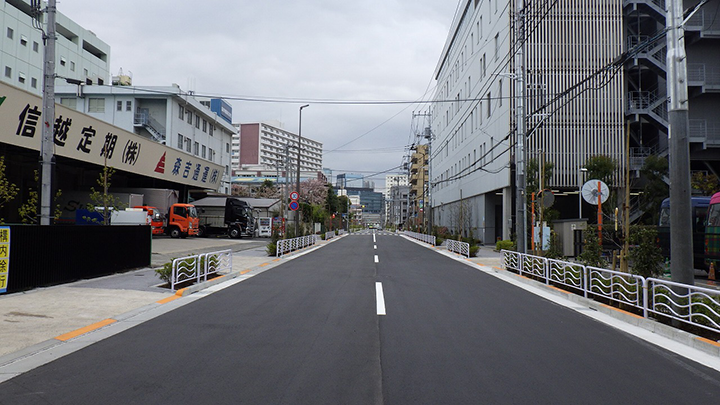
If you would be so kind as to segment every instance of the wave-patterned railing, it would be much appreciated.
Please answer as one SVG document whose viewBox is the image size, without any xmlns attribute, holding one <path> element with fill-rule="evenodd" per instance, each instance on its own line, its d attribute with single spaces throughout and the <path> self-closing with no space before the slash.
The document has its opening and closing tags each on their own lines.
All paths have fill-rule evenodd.
<svg viewBox="0 0 720 405">
<path fill-rule="evenodd" d="M 435 246 L 436 242 L 436 237 L 433 235 L 422 234 L 420 233 L 409 231 L 404 231 L 403 234 L 414 239 L 430 244 L 434 246 Z"/>
<path fill-rule="evenodd" d="M 278 240 L 276 246 L 276 256 L 281 257 L 287 253 L 307 247 L 313 245 L 317 244 L 317 235 L 307 235 L 309 236 L 295 237 L 297 238 Z"/>
<path fill-rule="evenodd" d="M 458 241 L 450 239 L 446 239 L 446 246 L 448 251 L 454 252 L 464 256 L 468 258 L 470 257 L 470 244 L 465 242 Z"/>
<path fill-rule="evenodd" d="M 544 280 L 546 284 L 552 283 L 580 293 L 589 298 L 600 298 L 642 310 L 643 317 L 648 318 L 650 314 L 660 315 L 701 328 L 715 332 L 720 332 L 720 291 L 697 286 L 693 286 L 655 278 L 647 278 L 637 275 L 536 256 L 503 250 L 503 264 L 505 268 L 521 275 L 530 275 Z"/>
<path fill-rule="evenodd" d="M 175 290 L 176 285 L 184 282 L 193 280 L 197 282 L 207 281 L 209 275 L 224 272 L 228 272 L 232 270 L 232 250 L 224 250 L 222 251 L 212 252 L 189 256 L 174 259 L 172 265 L 172 272 L 170 280 L 171 289 Z"/>
</svg>

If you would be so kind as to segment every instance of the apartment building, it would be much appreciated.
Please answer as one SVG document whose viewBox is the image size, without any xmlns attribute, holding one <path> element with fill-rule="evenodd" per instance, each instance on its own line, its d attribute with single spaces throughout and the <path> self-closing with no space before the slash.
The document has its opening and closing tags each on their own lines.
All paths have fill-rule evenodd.
<svg viewBox="0 0 720 405">
<path fill-rule="evenodd" d="M 241 123 L 239 127 L 239 168 L 241 172 L 245 167 L 260 166 L 268 170 L 273 170 L 278 167 L 292 167 L 293 171 L 297 170 L 298 152 L 298 135 L 282 129 L 277 125 L 273 125 L 269 123 Z M 310 178 L 316 178 L 318 172 L 322 173 L 322 143 L 303 136 L 301 145 L 300 158 L 300 173 L 311 173 Z"/>
<path fill-rule="evenodd" d="M 29 0 L 5 0 L 0 6 L 0 67 L 0 80 L 14 86 L 38 95 L 42 95 L 43 83 L 43 63 L 44 53 L 42 32 L 34 27 Z M 108 82 L 109 76 L 110 46 L 60 12 L 55 15 L 57 36 L 55 62 L 57 78 L 55 84 L 64 84 L 66 78 L 84 81 L 89 80 L 95 83 Z M 45 16 L 41 15 L 38 23 L 43 25 Z"/>
<path fill-rule="evenodd" d="M 87 85 L 64 85 L 56 87 L 56 97 L 62 105 L 81 112 L 148 139 L 185 152 L 204 161 L 220 165 L 225 169 L 218 191 L 230 194 L 231 145 L 235 127 L 219 114 L 210 110 L 206 100 L 196 99 L 191 93 L 182 91 L 178 85 L 142 87 Z"/>
<path fill-rule="evenodd" d="M 428 175 L 428 145 L 416 145 L 410 159 L 410 189 L 409 193 L 410 205 L 410 223 L 416 226 L 423 227 L 427 226 L 425 212 L 425 203 L 428 197 L 427 193 Z"/>
</svg>

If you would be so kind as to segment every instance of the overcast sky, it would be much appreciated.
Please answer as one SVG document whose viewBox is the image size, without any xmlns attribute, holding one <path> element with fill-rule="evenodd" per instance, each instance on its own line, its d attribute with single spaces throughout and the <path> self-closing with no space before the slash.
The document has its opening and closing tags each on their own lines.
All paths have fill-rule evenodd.
<svg viewBox="0 0 720 405">
<path fill-rule="evenodd" d="M 57 0 L 58 10 L 83 27 L 92 31 L 111 47 L 111 73 L 116 75 L 121 67 L 125 73 L 132 72 L 134 86 L 166 86 L 176 83 L 183 89 L 206 95 L 303 100 L 312 105 L 303 110 L 302 134 L 324 144 L 323 166 L 333 169 L 333 175 L 345 172 L 379 172 L 399 165 L 412 134 L 412 113 L 428 111 L 429 105 L 332 105 L 312 103 L 317 100 L 415 100 L 431 98 L 434 90 L 433 74 L 444 45 L 458 4 L 458 0 L 262 0 L 210 1 L 168 0 L 127 0 L 120 2 L 89 0 Z M 299 103 L 232 101 L 234 122 L 280 121 L 284 129 L 297 133 Z M 343 145 L 359 136 L 357 141 Z"/>
</svg>

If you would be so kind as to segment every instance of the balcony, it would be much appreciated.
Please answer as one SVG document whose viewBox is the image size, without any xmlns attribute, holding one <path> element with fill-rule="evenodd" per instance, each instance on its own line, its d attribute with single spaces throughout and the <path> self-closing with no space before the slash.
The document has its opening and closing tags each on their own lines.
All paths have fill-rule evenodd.
<svg viewBox="0 0 720 405">
<path fill-rule="evenodd" d="M 688 82 L 688 86 L 693 87 L 700 87 L 703 93 L 710 92 L 720 92 L 720 68 L 713 66 L 709 66 L 703 63 L 688 63 L 687 66 Z"/>
</svg>

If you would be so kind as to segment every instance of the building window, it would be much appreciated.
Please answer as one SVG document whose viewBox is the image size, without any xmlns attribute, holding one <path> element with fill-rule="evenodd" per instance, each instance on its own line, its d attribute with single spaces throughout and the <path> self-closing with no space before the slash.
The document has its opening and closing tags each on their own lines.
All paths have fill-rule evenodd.
<svg viewBox="0 0 720 405">
<path fill-rule="evenodd" d="M 31 87 L 33 88 L 37 88 L 37 78 L 33 78 L 35 77 L 31 78 Z"/>
<path fill-rule="evenodd" d="M 489 118 L 491 114 L 491 94 L 489 91 L 486 97 L 487 107 L 487 117 Z"/>
<path fill-rule="evenodd" d="M 499 33 L 497 33 L 494 39 L 495 51 L 495 60 L 498 60 L 499 54 Z"/>
<path fill-rule="evenodd" d="M 25 35 L 21 35 L 20 44 L 23 46 L 27 46 L 28 41 L 26 36 Z"/>
<path fill-rule="evenodd" d="M 12 76 L 12 68 L 8 66 L 5 66 L 5 76 L 9 78 L 13 77 Z"/>
<path fill-rule="evenodd" d="M 19 83 L 23 83 L 23 85 L 26 81 L 26 77 L 24 73 L 20 72 L 18 76 L 18 79 Z"/>
<path fill-rule="evenodd" d="M 89 98 L 88 101 L 88 113 L 104 113 L 105 111 L 105 99 L 103 98 Z"/>
<path fill-rule="evenodd" d="M 33 41 L 33 47 L 32 47 L 34 52 L 39 52 L 39 43 L 35 41 Z"/>
<path fill-rule="evenodd" d="M 61 57 L 60 60 L 60 64 L 61 66 L 65 66 L 66 64 L 66 59 L 63 57 Z"/>
<path fill-rule="evenodd" d="M 226 143 L 226 153 L 229 153 L 230 151 L 230 144 L 228 143 Z"/>
<path fill-rule="evenodd" d="M 202 152 L 201 156 L 204 160 L 205 159 L 207 154 L 206 151 L 207 153 L 206 146 L 204 145 L 202 145 L 202 150 L 201 148 Z"/>
<path fill-rule="evenodd" d="M 179 106 L 179 119 L 184 119 L 184 107 L 180 105 Z"/>
<path fill-rule="evenodd" d="M 126 101 L 126 111 L 128 111 L 128 112 L 132 111 L 132 101 Z"/>
<path fill-rule="evenodd" d="M 14 35 L 14 30 L 12 28 L 8 27 L 7 30 L 7 38 L 12 39 L 13 39 Z"/>
<path fill-rule="evenodd" d="M 186 114 L 187 122 L 188 124 L 192 124 L 192 112 L 188 110 L 187 112 L 186 110 Z"/>
<path fill-rule="evenodd" d="M 60 100 L 60 104 L 65 106 L 71 109 L 77 109 L 77 99 L 75 98 L 61 98 Z"/>
<path fill-rule="evenodd" d="M 195 114 L 195 127 L 199 129 L 200 127 L 200 119 L 199 115 Z"/>
<path fill-rule="evenodd" d="M 122 111 L 122 105 L 123 105 L 122 101 L 117 101 L 116 110 L 118 111 Z"/>
<path fill-rule="evenodd" d="M 187 138 L 186 139 L 186 150 L 189 154 L 191 151 L 191 139 Z"/>
<path fill-rule="evenodd" d="M 213 136 L 214 129 L 214 125 L 210 124 L 209 129 L 209 135 L 212 136 Z"/>
<path fill-rule="evenodd" d="M 194 155 L 199 155 L 199 144 L 198 142 L 194 142 L 194 146 L 193 151 Z"/>
<path fill-rule="evenodd" d="M 202 125 L 202 130 L 203 132 L 207 132 L 207 121 L 204 119 L 203 118 Z"/>
<path fill-rule="evenodd" d="M 74 72 L 75 70 L 75 62 L 71 61 L 70 64 L 70 70 Z"/>
<path fill-rule="evenodd" d="M 183 149 L 184 137 L 180 134 L 178 134 L 178 139 L 177 148 L 181 150 Z"/>
<path fill-rule="evenodd" d="M 214 152 L 212 148 L 208 148 L 208 158 L 210 161 L 214 161 Z"/>
<path fill-rule="evenodd" d="M 84 77 L 88 77 L 89 75 L 88 69 L 83 69 L 83 71 Z"/>
</svg>

